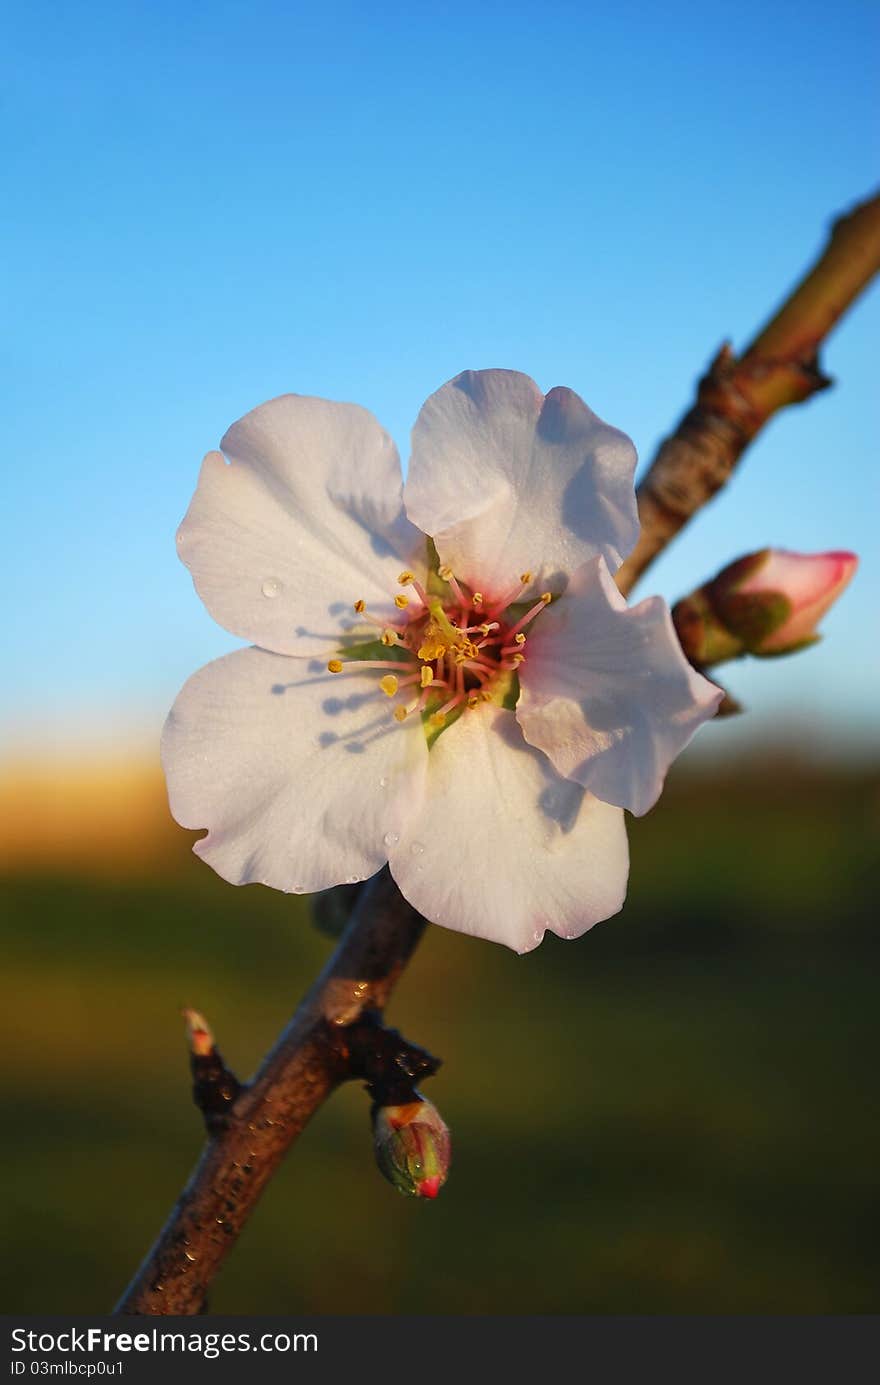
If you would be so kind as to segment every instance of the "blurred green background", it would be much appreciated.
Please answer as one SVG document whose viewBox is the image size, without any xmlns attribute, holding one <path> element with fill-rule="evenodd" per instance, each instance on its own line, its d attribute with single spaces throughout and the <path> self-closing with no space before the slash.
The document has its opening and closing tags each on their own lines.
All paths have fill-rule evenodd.
<svg viewBox="0 0 880 1385">
<path fill-rule="evenodd" d="M 268 1191 L 210 1295 L 217 1312 L 464 1313 L 812 1313 L 877 1311 L 878 1249 L 870 1214 L 880 1156 L 876 1079 L 878 953 L 874 906 L 880 774 L 852 768 L 815 768 L 765 757 L 731 768 L 677 765 L 658 809 L 630 826 L 634 874 L 625 911 L 573 944 L 550 938 L 527 958 L 432 927 L 394 998 L 388 1019 L 445 1060 L 427 1089 L 453 1130 L 455 1164 L 437 1203 L 410 1203 L 387 1186 L 373 1167 L 366 1094 L 352 1083 L 321 1111 Z M 158 1230 L 198 1154 L 202 1136 L 189 1085 L 180 1006 L 191 1003 L 207 1012 L 228 1062 L 242 1075 L 254 1069 L 332 945 L 309 924 L 305 904 L 258 887 L 233 889 L 189 853 L 191 837 L 169 821 L 157 773 L 126 767 L 83 781 L 20 781 L 8 788 L 2 881 L 5 967 L 6 1139 L 2 1142 L 3 1310 L 95 1312 L 109 1309 Z"/>
</svg>

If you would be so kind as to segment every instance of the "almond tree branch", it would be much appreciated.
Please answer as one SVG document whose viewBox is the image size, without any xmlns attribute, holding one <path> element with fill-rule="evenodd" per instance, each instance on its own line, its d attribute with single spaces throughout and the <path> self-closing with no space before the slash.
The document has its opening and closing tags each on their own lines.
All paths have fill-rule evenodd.
<svg viewBox="0 0 880 1385">
<path fill-rule="evenodd" d="M 222 1127 L 208 1142 L 164 1229 L 114 1310 L 120 1314 L 191 1315 L 204 1310 L 207 1288 L 234 1244 L 254 1206 L 294 1140 L 334 1089 L 352 1074 L 345 1045 L 345 1030 L 371 1011 L 381 1011 L 421 937 L 426 922 L 403 899 L 386 869 L 368 883 L 358 898 L 350 923 L 330 960 L 254 1078 L 230 1106 Z"/>
<path fill-rule="evenodd" d="M 372 1010 L 381 1011 L 420 938 L 426 923 L 404 900 L 385 869 L 359 893 L 349 925 L 334 954 L 255 1077 L 220 1114 L 214 1133 L 158 1240 L 114 1311 L 127 1314 L 188 1315 L 203 1311 L 207 1289 L 289 1147 L 334 1088 L 353 1074 L 344 1031 Z M 638 490 L 642 532 L 635 550 L 618 573 L 618 584 L 625 593 L 678 531 L 725 483 L 748 443 L 779 408 L 805 399 L 829 383 L 818 368 L 818 345 L 880 267 L 880 197 L 865 203 L 835 224 L 825 254 L 739 360 L 725 346 L 700 385 L 696 403 L 661 447 Z"/>
<path fill-rule="evenodd" d="M 817 350 L 838 320 L 880 269 L 880 196 L 875 196 L 835 222 L 823 254 L 773 317 L 739 358 L 725 344 L 698 385 L 696 402 L 661 445 L 637 490 L 641 531 L 636 547 L 617 573 L 617 585 L 625 595 L 652 562 L 685 525 L 726 483 L 745 449 L 772 416 L 786 405 L 802 402 L 832 383 L 820 370 Z"/>
</svg>

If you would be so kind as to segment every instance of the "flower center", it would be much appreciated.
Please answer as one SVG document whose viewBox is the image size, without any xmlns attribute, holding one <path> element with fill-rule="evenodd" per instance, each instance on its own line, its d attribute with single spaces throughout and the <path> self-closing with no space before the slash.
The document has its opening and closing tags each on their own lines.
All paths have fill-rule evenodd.
<svg viewBox="0 0 880 1385">
<path fill-rule="evenodd" d="M 330 659 L 327 667 L 332 674 L 379 672 L 378 689 L 394 703 L 393 718 L 401 723 L 412 713 L 420 713 L 430 740 L 460 714 L 488 702 L 505 703 L 510 696 L 516 702 L 518 669 L 527 657 L 527 626 L 553 598 L 547 591 L 529 608 L 521 598 L 532 579 L 528 571 L 501 598 L 489 598 L 459 582 L 449 567 L 440 566 L 437 573 L 443 593 L 430 595 L 410 571 L 403 571 L 397 579 L 402 591 L 393 598 L 400 618 L 389 624 L 372 617 L 361 599 L 353 604 L 364 625 L 378 628 L 374 637 L 344 650 L 346 657 Z M 372 658 L 378 642 L 388 650 L 388 658 Z"/>
</svg>

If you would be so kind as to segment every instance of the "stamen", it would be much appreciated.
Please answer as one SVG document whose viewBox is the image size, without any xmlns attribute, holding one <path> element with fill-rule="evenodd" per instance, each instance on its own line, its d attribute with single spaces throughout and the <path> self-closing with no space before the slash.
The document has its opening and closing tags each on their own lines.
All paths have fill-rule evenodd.
<svg viewBox="0 0 880 1385">
<path fill-rule="evenodd" d="M 381 636 L 381 643 L 386 646 L 393 646 L 399 644 L 399 637 L 398 632 L 391 627 L 386 627 Z"/>
<path fill-rule="evenodd" d="M 330 673 L 339 674 L 344 672 L 357 673 L 364 671 L 380 669 L 401 671 L 401 662 L 396 660 L 352 660 L 342 661 L 338 659 L 331 659 L 326 666 Z"/>
<path fill-rule="evenodd" d="M 482 592 L 474 592 L 472 599 L 472 603 L 475 608 L 479 609 L 482 607 L 484 598 Z"/>
<path fill-rule="evenodd" d="M 422 688 L 427 688 L 434 682 L 434 672 L 433 667 L 429 664 L 423 664 L 420 673 L 420 683 Z"/>
<path fill-rule="evenodd" d="M 414 582 L 415 578 L 415 574 L 407 570 L 400 573 L 397 578 L 398 585 L 407 586 Z"/>
<path fill-rule="evenodd" d="M 526 642 L 526 637 L 524 633 L 520 632 L 514 636 L 514 644 L 502 645 L 500 651 L 501 655 L 508 654 L 514 654 L 518 652 Z"/>
<path fill-rule="evenodd" d="M 388 697 L 392 697 L 397 693 L 399 685 L 399 679 L 394 675 L 389 674 L 383 677 L 380 681 L 379 685 L 381 689 Z"/>
<path fill-rule="evenodd" d="M 518 585 L 510 589 L 504 596 L 493 602 L 493 613 L 499 613 L 505 610 L 519 599 L 523 590 L 532 582 L 532 574 L 530 570 L 520 574 Z"/>
<path fill-rule="evenodd" d="M 384 639 L 384 634 L 388 631 L 395 633 L 394 628 L 387 625 L 387 621 L 381 620 L 367 612 L 365 608 L 365 602 L 362 600 L 353 603 L 353 608 L 357 614 L 361 615 L 361 623 L 371 625 L 378 628 L 382 633 L 383 643 L 395 643 L 394 639 L 389 641 Z"/>
<path fill-rule="evenodd" d="M 441 565 L 438 569 L 438 575 L 441 579 L 449 584 L 453 593 L 460 604 L 464 607 L 468 607 L 468 600 L 453 573 L 453 570 L 447 565 Z"/>
<path fill-rule="evenodd" d="M 409 598 L 402 593 L 395 596 L 394 603 L 398 609 L 403 610 L 407 608 L 409 604 Z"/>
<path fill-rule="evenodd" d="M 434 713 L 431 719 L 433 723 L 435 718 L 442 718 L 434 724 L 442 725 L 445 721 L 446 715 L 460 703 L 463 699 L 462 693 L 458 692 Z"/>
<path fill-rule="evenodd" d="M 527 624 L 549 604 L 552 599 L 552 593 L 546 592 L 541 595 L 539 600 L 507 633 L 508 638 L 516 636 L 523 627 Z"/>
<path fill-rule="evenodd" d="M 426 692 L 422 692 L 421 697 L 417 697 L 407 704 L 403 706 L 398 706 L 394 711 L 394 718 L 399 722 L 403 722 L 409 714 L 417 710 L 421 710 L 429 694 Z"/>
</svg>

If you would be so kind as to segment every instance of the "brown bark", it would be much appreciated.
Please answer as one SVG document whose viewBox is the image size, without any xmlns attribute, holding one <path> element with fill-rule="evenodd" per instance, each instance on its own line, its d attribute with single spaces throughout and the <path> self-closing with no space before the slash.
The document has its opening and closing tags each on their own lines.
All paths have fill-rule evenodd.
<svg viewBox="0 0 880 1385">
<path fill-rule="evenodd" d="M 880 195 L 863 203 L 835 223 L 821 257 L 739 358 L 725 344 L 698 385 L 696 401 L 671 435 L 664 440 L 637 490 L 641 531 L 637 545 L 618 572 L 616 581 L 624 595 L 681 529 L 727 482 L 747 446 L 775 413 L 786 405 L 803 402 L 832 383 L 819 367 L 818 349 L 831 329 L 880 268 L 880 200 Z"/>
<path fill-rule="evenodd" d="M 207 1289 L 283 1157 L 312 1116 L 340 1082 L 351 1076 L 343 1032 L 369 1011 L 381 1011 L 423 933 L 425 921 L 406 904 L 386 869 L 365 887 L 354 908 L 352 919 L 334 954 L 255 1077 L 228 1110 L 224 1126 L 208 1143 L 168 1222 L 114 1311 L 122 1314 L 189 1315 L 204 1311 Z"/>
</svg>

